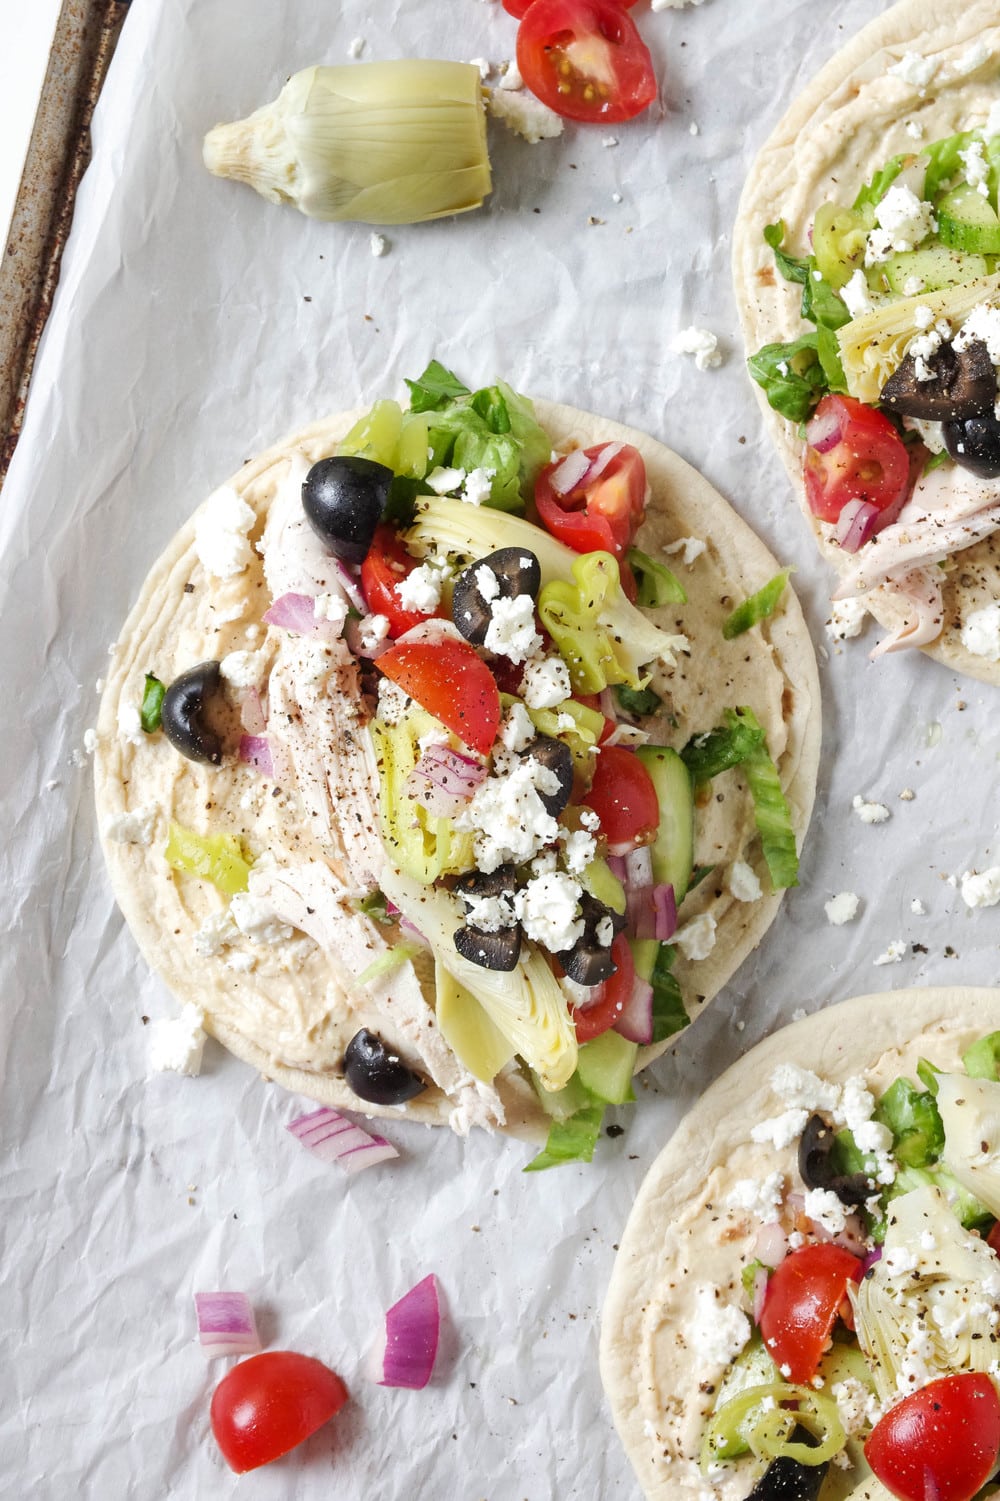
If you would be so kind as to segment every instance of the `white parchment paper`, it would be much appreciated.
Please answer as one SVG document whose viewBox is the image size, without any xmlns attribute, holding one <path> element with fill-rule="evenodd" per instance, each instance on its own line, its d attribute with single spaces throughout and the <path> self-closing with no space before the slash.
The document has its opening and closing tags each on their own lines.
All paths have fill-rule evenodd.
<svg viewBox="0 0 1000 1501">
<path fill-rule="evenodd" d="M 389 1123 L 402 1160 L 351 1181 L 305 1154 L 282 1128 L 302 1105 L 210 1045 L 200 1079 L 148 1075 L 143 1018 L 172 1014 L 172 998 L 145 970 L 114 906 L 99 855 L 84 742 L 108 652 L 150 563 L 194 505 L 258 449 L 316 416 L 394 394 L 434 354 L 473 384 L 501 375 L 525 391 L 617 417 L 659 436 L 700 467 L 797 573 L 796 584 L 821 644 L 828 584 L 762 430 L 742 362 L 728 268 L 731 224 L 747 164 L 788 101 L 840 42 L 883 8 L 876 0 L 708 0 L 696 9 L 633 12 L 656 60 L 662 99 L 642 120 L 608 130 L 575 128 L 534 148 L 491 126 L 495 191 L 482 212 L 388 232 L 389 253 L 374 259 L 365 226 L 318 225 L 205 174 L 199 159 L 203 131 L 273 98 L 289 72 L 315 62 L 344 62 L 356 37 L 363 56 L 510 57 L 516 26 L 495 0 L 342 0 L 146 0 L 132 7 L 94 126 L 95 158 L 85 178 L 21 438 L 0 507 L 4 821 L 0 874 L 7 915 L 0 967 L 4 1155 L 0 1184 L 4 1355 L 0 1366 L 0 1496 L 111 1498 L 210 1497 L 497 1501 L 638 1496 L 603 1400 L 596 1362 L 598 1314 L 617 1239 L 643 1172 L 694 1096 L 750 1043 L 793 1015 L 881 985 L 999 981 L 1000 908 L 970 912 L 946 877 L 997 863 L 997 695 L 915 655 L 869 665 L 864 641 L 823 655 L 825 741 L 817 807 L 797 889 L 752 961 L 639 1089 L 639 1107 L 618 1112 L 627 1134 L 602 1141 L 593 1166 L 522 1177 L 529 1150 L 516 1143 Z M 194 1340 L 193 1291 L 243 1288 L 255 1304 L 265 1345 L 317 1354 L 344 1375 L 353 1401 L 333 1423 L 279 1465 L 236 1480 L 208 1433 L 208 1397 L 226 1362 L 207 1367 Z M 447 1298 L 446 1348 L 425 1393 L 389 1392 L 365 1382 L 362 1362 L 387 1306 L 431 1270 Z M 672 335 L 693 321 L 719 334 L 727 361 L 711 373 L 668 351 Z M 859 893 L 862 911 L 849 928 L 828 926 L 822 904 L 841 889 Z M 859 792 L 891 807 L 887 824 L 863 827 L 850 805 Z M 908 945 L 902 963 L 873 967 L 893 939 Z"/>
</svg>

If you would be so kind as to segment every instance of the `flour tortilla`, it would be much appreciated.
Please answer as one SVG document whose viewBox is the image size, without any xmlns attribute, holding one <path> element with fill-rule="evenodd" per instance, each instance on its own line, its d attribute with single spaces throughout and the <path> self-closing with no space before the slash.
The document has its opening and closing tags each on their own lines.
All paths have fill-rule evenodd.
<svg viewBox="0 0 1000 1501">
<path fill-rule="evenodd" d="M 198 957 L 193 939 L 208 915 L 227 904 L 209 883 L 172 872 L 162 854 L 170 820 L 201 832 L 236 833 L 255 857 L 281 834 L 307 849 L 311 839 L 295 789 L 283 788 L 279 797 L 251 768 L 228 761 L 219 769 L 188 761 L 159 734 L 130 740 L 119 733 L 119 715 L 139 703 L 147 670 L 168 682 L 192 664 L 283 635 L 258 623 L 271 602 L 257 555 L 242 576 L 224 582 L 206 575 L 194 547 L 196 512 L 154 565 L 118 642 L 101 704 L 95 765 L 97 811 L 115 895 L 139 947 L 179 1000 L 203 1008 L 207 1030 L 266 1077 L 325 1104 L 392 1116 L 401 1112 L 360 1102 L 341 1076 L 344 1047 L 361 1025 L 369 1025 L 419 1067 L 411 1047 L 349 982 L 335 956 L 309 944 L 239 945 L 213 958 Z M 673 452 L 641 433 L 570 408 L 539 401 L 535 412 L 560 449 L 606 441 L 632 442 L 644 455 L 653 497 L 637 544 L 655 556 L 664 544 L 688 536 L 706 541 L 707 549 L 689 569 L 668 558 L 688 586 L 690 605 L 659 611 L 658 624 L 689 634 L 694 653 L 653 680 L 671 698 L 680 722 L 677 743 L 719 724 L 724 708 L 749 703 L 765 725 L 800 843 L 812 808 L 819 752 L 820 706 L 815 658 L 800 608 L 790 588 L 772 619 L 730 643 L 723 640 L 720 624 L 736 603 L 765 584 L 780 565 L 713 488 Z M 702 963 L 677 962 L 676 971 L 692 1018 L 719 991 L 775 918 L 781 894 L 772 892 L 754 828 L 750 798 L 737 770 L 717 778 L 696 852 L 697 861 L 720 867 L 684 903 L 682 918 L 710 910 L 718 922 L 717 946 Z M 246 464 L 229 483 L 259 517 L 251 538 L 259 539 L 270 503 L 295 462 L 309 465 L 331 452 L 359 415 L 353 412 L 316 423 Z M 529 1085 L 516 1071 L 498 1084 L 507 1112 L 506 1130 L 536 1138 L 548 1125 Z M 745 858 L 761 876 L 765 895 L 751 903 L 735 901 L 725 883 L 731 861 Z M 453 1101 L 433 1086 L 404 1106 L 402 1114 L 429 1123 L 447 1123 Z M 113 821 L 121 815 L 152 810 L 154 831 L 148 845 L 113 838 Z M 644 1065 L 671 1043 L 641 1050 Z"/>
<path fill-rule="evenodd" d="M 775 269 L 773 253 L 763 240 L 764 226 L 782 219 L 787 227 L 785 246 L 793 256 L 808 255 L 808 233 L 815 211 L 825 201 L 851 202 L 863 184 L 895 154 L 919 152 L 920 146 L 983 123 L 991 103 L 1000 98 L 1000 15 L 991 0 L 902 0 L 868 25 L 830 60 L 793 103 L 759 153 L 744 187 L 734 230 L 733 261 L 736 295 L 748 355 L 769 343 L 793 340 L 810 328 L 799 318 L 800 288 L 785 281 Z M 962 621 L 1000 597 L 1000 534 L 996 533 L 957 555 L 957 565 L 943 586 L 944 620 L 941 636 L 921 649 L 952 668 L 988 682 L 1000 683 L 1000 664 L 970 653 L 959 640 Z M 765 421 L 790 474 L 823 556 L 840 572 L 847 572 L 855 560 L 824 538 L 807 508 L 802 480 L 803 445 L 795 425 L 772 410 L 761 388 L 754 386 Z M 934 78 L 924 89 L 887 71 L 910 54 L 938 63 Z M 883 593 L 866 602 L 880 624 L 890 630 L 905 620 L 905 606 Z M 911 120 L 921 129 L 919 141 L 906 131 Z"/>
<path fill-rule="evenodd" d="M 615 1423 L 646 1496 L 661 1501 L 700 1498 L 708 1488 L 694 1457 L 722 1370 L 699 1364 L 697 1350 L 683 1347 L 683 1329 L 697 1281 L 728 1288 L 737 1303 L 741 1267 L 750 1260 L 758 1221 L 724 1206 L 733 1183 L 746 1177 L 759 1182 L 776 1169 L 795 1182 L 797 1143 L 782 1151 L 750 1142 L 751 1127 L 782 1112 L 768 1084 L 775 1067 L 792 1062 L 838 1084 L 861 1074 L 877 1097 L 901 1074 L 916 1080 L 916 1062 L 922 1056 L 946 1069 L 961 1069 L 961 1053 L 978 1038 L 1000 1027 L 1000 989 L 952 987 L 898 990 L 851 999 L 778 1031 L 729 1068 L 696 1103 L 651 1167 L 641 1187 L 622 1237 L 602 1316 L 600 1367 Z M 821 1501 L 850 1496 L 858 1501 L 889 1497 L 876 1480 L 830 1468 Z M 742 1501 L 750 1487 L 747 1469 L 734 1464 L 710 1486 L 716 1501 Z"/>
</svg>

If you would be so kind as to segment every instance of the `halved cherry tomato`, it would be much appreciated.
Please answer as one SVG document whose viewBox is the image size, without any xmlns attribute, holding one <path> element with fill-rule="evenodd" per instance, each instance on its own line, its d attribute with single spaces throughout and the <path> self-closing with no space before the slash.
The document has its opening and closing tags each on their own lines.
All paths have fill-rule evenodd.
<svg viewBox="0 0 1000 1501">
<path fill-rule="evenodd" d="M 786 1378 L 799 1385 L 808 1382 L 815 1373 L 821 1358 L 830 1343 L 830 1336 L 849 1283 L 860 1279 L 863 1263 L 849 1252 L 831 1243 L 818 1243 L 804 1246 L 790 1253 L 769 1277 L 759 1324 L 766 1348 Z"/>
<path fill-rule="evenodd" d="M 807 446 L 804 464 L 804 481 L 810 512 L 823 521 L 836 522 L 846 502 L 857 499 L 873 504 L 883 513 L 902 503 L 908 491 L 910 466 L 907 449 L 891 421 L 881 412 L 850 396 L 829 394 L 821 400 L 806 429 Z"/>
<path fill-rule="evenodd" d="M 641 454 L 631 445 L 600 444 L 583 450 L 584 455 L 597 466 L 610 449 L 619 449 L 593 478 L 585 474 L 581 482 L 561 495 L 552 483 L 559 484 L 559 472 L 566 460 L 560 459 L 542 469 L 536 481 L 535 502 L 539 517 L 547 531 L 578 552 L 604 550 L 621 559 L 642 520 L 645 503 L 646 481 L 645 467 Z"/>
<path fill-rule="evenodd" d="M 400 643 L 390 648 L 377 659 L 376 665 L 381 672 L 473 749 L 486 754 L 492 747 L 499 729 L 501 710 L 499 691 L 491 671 L 472 646 L 463 641 L 444 639 L 436 642 L 416 641 Z"/>
<path fill-rule="evenodd" d="M 654 784 L 646 769 L 633 751 L 621 746 L 603 745 L 597 757 L 597 764 L 590 789 L 581 801 L 598 815 L 602 832 L 611 847 L 638 846 L 649 841 L 656 833 L 660 820 L 659 802 Z"/>
<path fill-rule="evenodd" d="M 377 527 L 368 553 L 361 566 L 361 584 L 370 613 L 384 615 L 389 621 L 389 634 L 394 639 L 416 625 L 430 618 L 443 617 L 446 613 L 442 608 L 431 612 L 408 609 L 400 603 L 395 587 L 420 565 L 407 551 L 401 539 L 391 525 L 383 523 Z"/>
<path fill-rule="evenodd" d="M 218 1384 L 212 1398 L 210 1415 L 213 1432 L 226 1461 L 236 1473 L 243 1473 L 276 1460 L 306 1439 L 340 1410 L 349 1396 L 342 1380 L 319 1360 L 287 1350 L 261 1353 L 237 1364 Z"/>
<path fill-rule="evenodd" d="M 517 41 L 517 65 L 526 85 L 542 102 L 566 118 L 609 123 L 627 120 L 644 111 L 656 96 L 656 83 L 650 54 L 621 0 L 533 0 L 519 26 Z"/>
<path fill-rule="evenodd" d="M 635 982 L 635 969 L 631 948 L 624 933 L 619 933 L 612 942 L 611 953 L 616 965 L 614 973 L 603 983 L 592 988 L 592 998 L 575 1008 L 572 1013 L 578 1043 L 586 1042 L 604 1033 L 615 1025 L 631 995 Z"/>
<path fill-rule="evenodd" d="M 992 1380 L 986 1375 L 969 1372 L 939 1378 L 904 1398 L 882 1417 L 864 1443 L 865 1456 L 876 1477 L 895 1496 L 904 1501 L 970 1501 L 995 1471 L 1000 1453 L 1000 1401 Z"/>
</svg>

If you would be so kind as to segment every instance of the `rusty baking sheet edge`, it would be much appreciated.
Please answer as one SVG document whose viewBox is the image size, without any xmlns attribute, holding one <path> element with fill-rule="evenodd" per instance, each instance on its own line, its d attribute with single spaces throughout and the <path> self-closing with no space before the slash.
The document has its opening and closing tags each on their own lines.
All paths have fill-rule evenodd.
<svg viewBox="0 0 1000 1501">
<path fill-rule="evenodd" d="M 1 487 L 18 439 L 34 359 L 58 281 L 60 260 L 70 227 L 76 191 L 90 157 L 90 122 L 130 0 L 63 0 L 0 271 L 0 483 Z"/>
</svg>

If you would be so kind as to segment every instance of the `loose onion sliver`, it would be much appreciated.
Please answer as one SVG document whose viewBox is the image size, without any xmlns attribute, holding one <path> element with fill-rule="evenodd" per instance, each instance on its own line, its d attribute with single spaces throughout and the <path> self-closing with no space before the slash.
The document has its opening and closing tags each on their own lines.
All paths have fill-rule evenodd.
<svg viewBox="0 0 1000 1501">
<path fill-rule="evenodd" d="M 660 883 L 654 887 L 652 895 L 655 918 L 654 938 L 664 942 L 668 941 L 673 937 L 677 924 L 677 910 L 673 885 L 666 883 Z"/>
<path fill-rule="evenodd" d="M 341 623 L 315 615 L 315 601 L 312 596 L 289 592 L 274 601 L 263 617 L 264 622 L 304 636 L 309 636 L 331 641 L 340 639 L 343 628 Z"/>
<path fill-rule="evenodd" d="M 246 692 L 240 707 L 240 716 L 242 727 L 249 735 L 260 736 L 266 732 L 267 720 L 259 690 L 255 687 L 251 687 Z"/>
<path fill-rule="evenodd" d="M 859 500 L 851 500 L 844 507 L 836 524 L 836 541 L 847 552 L 854 553 L 878 530 L 881 513 L 878 507 L 871 503 Z"/>
<path fill-rule="evenodd" d="M 583 449 L 576 449 L 566 456 L 549 475 L 549 483 L 553 491 L 560 496 L 567 494 L 579 485 L 588 475 L 592 467 L 592 462 Z"/>
<path fill-rule="evenodd" d="M 637 976 L 631 993 L 612 1029 L 628 1040 L 643 1045 L 649 1045 L 653 1039 L 653 989 L 651 984 Z"/>
<path fill-rule="evenodd" d="M 440 1311 L 437 1278 L 431 1273 L 388 1310 L 385 1317 L 385 1351 L 382 1361 L 382 1373 L 377 1384 L 418 1390 L 424 1388 L 430 1380 L 437 1353 L 440 1333 Z"/>
<path fill-rule="evenodd" d="M 200 1345 L 206 1358 L 211 1359 L 221 1356 L 252 1354 L 262 1349 L 256 1326 L 253 1310 L 245 1294 L 237 1292 L 194 1293 Z"/>
<path fill-rule="evenodd" d="M 836 446 L 840 440 L 842 432 L 842 420 L 838 410 L 834 409 L 814 416 L 806 426 L 806 440 L 809 446 L 819 453 L 826 453 Z"/>
<path fill-rule="evenodd" d="M 786 1235 L 780 1223 L 773 1221 L 764 1225 L 759 1229 L 753 1245 L 753 1256 L 769 1268 L 773 1269 L 782 1263 L 788 1253 L 788 1247 Z"/>
<path fill-rule="evenodd" d="M 304 1147 L 322 1160 L 337 1163 L 351 1174 L 399 1155 L 396 1149 L 382 1137 L 371 1135 L 342 1115 L 326 1106 L 291 1121 L 285 1128 L 297 1138 Z"/>
<path fill-rule="evenodd" d="M 361 615 L 368 614 L 368 606 L 358 580 L 346 565 L 340 560 L 334 559 L 338 579 L 351 604 Z"/>
<path fill-rule="evenodd" d="M 633 848 L 625 857 L 626 876 L 625 880 L 626 890 L 653 885 L 652 855 L 649 846 L 643 846 L 639 848 Z"/>
<path fill-rule="evenodd" d="M 274 780 L 274 768 L 269 741 L 266 736 L 242 735 L 239 743 L 238 760 L 254 767 L 261 775 L 270 780 Z"/>
</svg>

